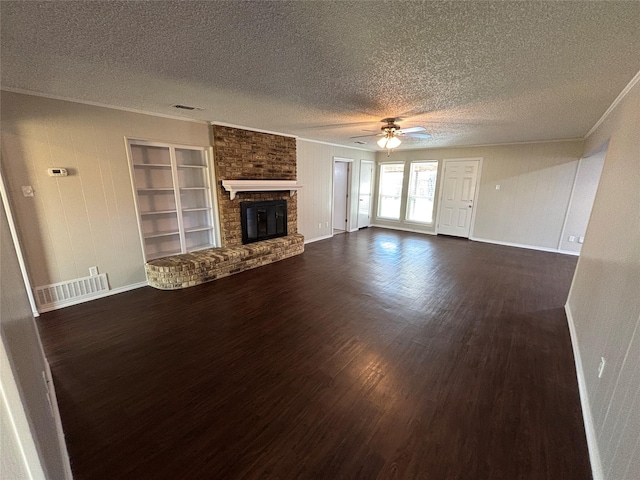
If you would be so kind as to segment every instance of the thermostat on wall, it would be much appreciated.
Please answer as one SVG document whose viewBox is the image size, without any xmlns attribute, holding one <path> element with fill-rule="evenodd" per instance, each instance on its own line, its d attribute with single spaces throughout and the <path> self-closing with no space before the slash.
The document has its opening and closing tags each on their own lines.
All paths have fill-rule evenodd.
<svg viewBox="0 0 640 480">
<path fill-rule="evenodd" d="M 48 171 L 49 176 L 67 176 L 68 174 L 67 169 L 65 168 L 49 168 Z"/>
</svg>

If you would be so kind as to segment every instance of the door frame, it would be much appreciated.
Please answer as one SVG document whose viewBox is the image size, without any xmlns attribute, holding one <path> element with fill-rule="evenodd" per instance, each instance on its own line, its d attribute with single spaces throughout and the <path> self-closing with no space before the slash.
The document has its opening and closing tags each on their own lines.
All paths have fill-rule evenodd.
<svg viewBox="0 0 640 480">
<path fill-rule="evenodd" d="M 375 161 L 371 160 L 364 159 L 360 159 L 360 165 L 358 183 L 358 202 L 359 202 L 361 183 L 361 179 L 363 168 L 363 163 L 367 163 L 371 164 L 371 180 L 370 193 L 369 216 L 369 223 L 368 227 L 370 227 L 372 222 L 373 211 L 374 203 L 375 179 L 376 173 L 376 165 Z M 356 220 L 356 229 L 364 228 L 359 226 L 359 203 L 358 206 Z"/>
<path fill-rule="evenodd" d="M 462 161 L 478 161 L 478 169 L 474 194 L 474 205 L 470 222 L 469 236 L 465 238 L 471 239 L 474 235 L 474 231 L 480 187 L 483 162 L 483 157 L 468 157 L 463 158 L 449 158 L 440 160 L 442 168 L 441 169 L 442 174 L 439 176 L 438 185 L 439 192 L 438 197 L 438 203 L 436 220 L 435 225 L 435 234 L 438 234 L 441 211 L 444 179 L 446 172 L 446 166 L 448 163 Z"/>
<path fill-rule="evenodd" d="M 332 175 L 331 202 L 331 236 L 334 236 L 334 218 L 335 196 L 335 164 L 338 162 L 347 163 L 347 206 L 345 232 L 350 232 L 351 225 L 352 195 L 352 164 L 356 161 L 352 158 L 333 156 L 332 167 L 331 171 Z"/>
<path fill-rule="evenodd" d="M 9 191 L 5 182 L 5 176 L 0 166 L 0 200 L 4 206 L 6 217 L 20 269 L 25 287 L 26 294 L 34 317 L 38 317 L 39 313 L 33 292 L 33 285 L 28 271 L 26 259 L 12 209 L 9 199 Z"/>
</svg>

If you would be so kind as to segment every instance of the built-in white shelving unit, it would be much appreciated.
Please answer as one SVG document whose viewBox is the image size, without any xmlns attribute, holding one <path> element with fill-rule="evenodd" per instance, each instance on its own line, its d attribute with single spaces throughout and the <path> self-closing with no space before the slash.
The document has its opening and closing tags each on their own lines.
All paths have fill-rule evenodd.
<svg viewBox="0 0 640 480">
<path fill-rule="evenodd" d="M 208 152 L 206 148 L 175 145 L 129 139 L 128 143 L 129 157 L 142 243 L 146 260 L 213 247 L 216 243 L 216 234 L 214 225 L 214 207 L 211 194 L 211 177 Z"/>
</svg>

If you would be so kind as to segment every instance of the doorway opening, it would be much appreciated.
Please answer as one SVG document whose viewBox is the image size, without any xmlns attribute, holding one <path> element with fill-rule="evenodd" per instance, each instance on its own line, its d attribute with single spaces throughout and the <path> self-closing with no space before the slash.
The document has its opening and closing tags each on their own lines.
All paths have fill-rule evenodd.
<svg viewBox="0 0 640 480">
<path fill-rule="evenodd" d="M 350 212 L 349 203 L 350 177 L 352 159 L 334 157 L 333 180 L 333 210 L 332 214 L 333 226 L 332 231 L 334 235 L 344 233 L 349 230 L 349 216 Z"/>
<path fill-rule="evenodd" d="M 558 245 L 558 250 L 563 253 L 580 254 L 585 238 L 586 232 L 601 176 L 608 147 L 608 141 L 594 152 L 580 159 L 577 168 L 571 195 Z"/>
<path fill-rule="evenodd" d="M 374 168 L 374 162 L 367 160 L 361 160 L 360 165 L 360 173 L 358 199 L 358 209 L 357 228 L 359 229 L 369 227 L 371 223 L 372 203 L 372 187 Z"/>
</svg>

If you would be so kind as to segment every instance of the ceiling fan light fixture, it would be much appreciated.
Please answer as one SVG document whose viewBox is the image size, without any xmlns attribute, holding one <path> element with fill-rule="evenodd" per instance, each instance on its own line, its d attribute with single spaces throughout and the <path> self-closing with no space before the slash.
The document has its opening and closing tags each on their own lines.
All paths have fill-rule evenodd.
<svg viewBox="0 0 640 480">
<path fill-rule="evenodd" d="M 386 147 L 389 149 L 393 149 L 397 147 L 401 144 L 401 140 L 397 137 L 396 136 L 392 136 L 388 141 Z"/>
<path fill-rule="evenodd" d="M 397 137 L 392 134 L 388 134 L 377 141 L 378 146 L 381 148 L 390 150 L 396 148 L 401 144 L 401 140 Z"/>
</svg>

